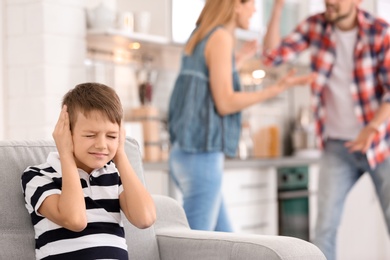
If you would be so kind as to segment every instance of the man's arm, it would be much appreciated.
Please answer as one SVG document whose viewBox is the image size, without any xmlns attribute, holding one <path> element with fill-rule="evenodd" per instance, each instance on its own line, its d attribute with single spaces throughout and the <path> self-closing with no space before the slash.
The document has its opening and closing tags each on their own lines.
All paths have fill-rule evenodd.
<svg viewBox="0 0 390 260">
<path fill-rule="evenodd" d="M 390 118 L 390 103 L 384 101 L 380 106 L 376 113 L 374 118 L 363 128 L 356 139 L 345 144 L 349 149 L 351 151 L 360 151 L 364 153 L 368 150 L 375 136 L 379 131 L 380 126 L 388 119 Z"/>
<path fill-rule="evenodd" d="M 387 121 L 390 117 L 390 29 L 385 29 L 383 37 L 379 37 L 381 46 L 379 54 L 379 61 L 380 65 L 377 74 L 377 78 L 379 82 L 383 89 L 384 93 L 382 97 L 382 102 L 375 114 L 373 118 L 361 131 L 356 139 L 345 144 L 352 151 L 359 151 L 366 152 L 369 148 L 376 134 L 380 132 L 382 124 Z"/>
<path fill-rule="evenodd" d="M 273 49 L 279 46 L 280 42 L 281 42 L 280 29 L 280 24 L 283 6 L 284 6 L 284 0 L 274 0 L 274 4 L 270 20 L 268 24 L 267 31 L 264 37 L 263 42 L 263 47 L 265 51 Z"/>
</svg>

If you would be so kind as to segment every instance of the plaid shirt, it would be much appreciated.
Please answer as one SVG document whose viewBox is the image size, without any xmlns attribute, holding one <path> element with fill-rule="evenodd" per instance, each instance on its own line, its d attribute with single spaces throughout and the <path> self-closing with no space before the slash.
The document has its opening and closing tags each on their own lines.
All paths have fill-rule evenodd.
<svg viewBox="0 0 390 260">
<path fill-rule="evenodd" d="M 354 58 L 353 81 L 350 86 L 350 91 L 354 101 L 354 110 L 358 119 L 363 125 L 367 125 L 373 118 L 381 102 L 390 102 L 390 27 L 385 21 L 377 18 L 362 10 L 358 10 L 358 36 L 354 52 Z M 317 80 L 311 84 L 312 96 L 312 104 L 316 121 L 317 139 L 319 147 L 323 147 L 323 139 L 325 116 L 325 103 L 323 91 L 327 85 L 336 57 L 335 38 L 333 32 L 334 28 L 331 23 L 326 21 L 323 13 L 309 17 L 304 21 L 288 36 L 284 38 L 280 46 L 276 49 L 265 52 L 263 61 L 265 65 L 277 65 L 296 58 L 299 53 L 308 48 L 311 52 L 311 69 L 318 73 Z M 371 167 L 373 168 L 390 154 L 390 120 L 386 120 L 379 128 L 370 148 L 367 152 L 367 157 Z"/>
</svg>

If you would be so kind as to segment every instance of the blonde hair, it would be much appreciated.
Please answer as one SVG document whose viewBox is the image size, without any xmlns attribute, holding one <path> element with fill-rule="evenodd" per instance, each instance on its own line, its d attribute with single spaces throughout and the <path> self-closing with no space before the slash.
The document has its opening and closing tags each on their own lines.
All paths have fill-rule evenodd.
<svg viewBox="0 0 390 260">
<path fill-rule="evenodd" d="M 234 15 L 235 7 L 238 1 L 242 3 L 249 1 L 249 0 L 206 0 L 205 5 L 196 23 L 197 28 L 187 43 L 185 47 L 185 54 L 191 55 L 195 47 L 206 35 L 209 32 L 214 28 L 219 25 L 223 25 L 229 22 L 233 19 Z"/>
</svg>

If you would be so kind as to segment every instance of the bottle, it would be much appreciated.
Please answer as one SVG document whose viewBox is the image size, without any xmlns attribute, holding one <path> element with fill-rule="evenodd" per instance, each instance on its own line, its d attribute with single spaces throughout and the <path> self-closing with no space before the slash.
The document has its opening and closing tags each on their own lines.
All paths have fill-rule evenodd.
<svg viewBox="0 0 390 260">
<path fill-rule="evenodd" d="M 238 157 L 241 159 L 246 159 L 251 156 L 252 156 L 253 152 L 253 141 L 252 139 L 250 125 L 248 121 L 244 121 L 242 124 L 241 133 L 239 141 L 238 152 Z"/>
</svg>

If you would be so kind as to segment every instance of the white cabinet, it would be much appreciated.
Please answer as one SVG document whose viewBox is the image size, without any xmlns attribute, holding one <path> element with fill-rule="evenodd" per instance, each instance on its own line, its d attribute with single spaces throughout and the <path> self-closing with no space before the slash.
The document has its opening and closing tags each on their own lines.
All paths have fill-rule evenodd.
<svg viewBox="0 0 390 260">
<path fill-rule="evenodd" d="M 251 168 L 225 169 L 222 188 L 223 194 L 229 215 L 233 226 L 234 232 L 270 235 L 278 235 L 277 212 L 277 189 L 276 168 L 272 167 L 265 168 Z M 161 170 L 149 169 L 144 172 L 146 185 L 149 192 L 153 194 L 159 194 L 173 197 L 181 203 L 182 201 L 182 196 L 170 178 L 166 170 Z"/>
<path fill-rule="evenodd" d="M 268 168 L 229 169 L 225 170 L 222 190 L 225 201 L 233 227 L 235 232 L 260 234 L 269 235 L 277 235 L 278 230 L 277 225 L 277 198 L 276 169 L 269 166 Z"/>
</svg>

